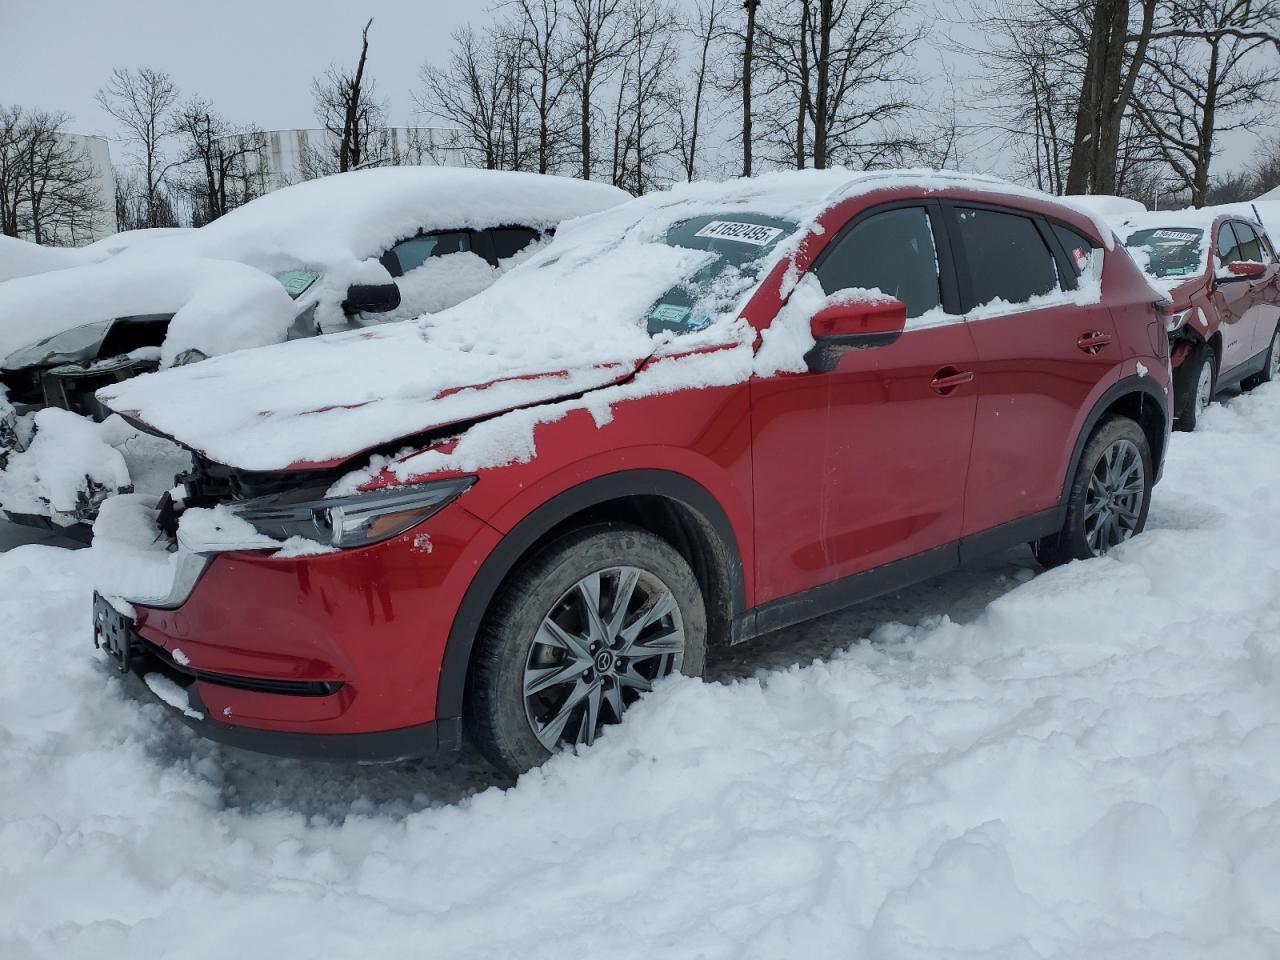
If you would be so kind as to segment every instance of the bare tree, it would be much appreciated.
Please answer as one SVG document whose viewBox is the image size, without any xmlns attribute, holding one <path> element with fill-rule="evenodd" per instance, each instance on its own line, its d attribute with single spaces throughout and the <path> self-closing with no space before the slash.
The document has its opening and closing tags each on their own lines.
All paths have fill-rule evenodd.
<svg viewBox="0 0 1280 960">
<path fill-rule="evenodd" d="M 1136 115 L 1163 159 L 1190 191 L 1192 202 L 1198 206 L 1207 203 L 1212 159 L 1217 138 L 1225 132 L 1254 127 L 1274 103 L 1273 94 L 1280 81 L 1280 60 L 1272 54 L 1280 52 L 1280 2 L 1252 2 L 1248 0 L 1166 0 L 1169 4 L 1168 24 L 1153 30 L 1146 70 L 1134 99 Z"/>
<path fill-rule="evenodd" d="M 749 178 L 752 174 L 753 161 L 752 130 L 753 108 L 752 75 L 754 67 L 754 50 L 756 35 L 757 12 L 760 0 L 743 0 L 746 15 L 742 39 L 742 61 L 741 84 L 742 108 L 742 139 L 743 157 L 742 176 Z"/>
<path fill-rule="evenodd" d="M 924 34 L 913 4 L 891 0 L 793 0 L 771 12 L 760 26 L 759 58 L 766 85 L 761 113 L 766 127 L 763 139 L 774 146 L 778 159 L 796 167 L 825 167 L 835 162 L 872 166 L 896 162 L 918 151 L 922 142 L 902 125 L 916 107 L 909 90 L 920 81 L 909 56 Z"/>
<path fill-rule="evenodd" d="M 192 201 L 193 225 L 198 226 L 214 220 L 263 192 L 262 185 L 256 182 L 265 167 L 266 136 L 262 131 L 237 129 L 214 110 L 209 102 L 194 96 L 177 111 L 175 125 L 181 139 L 181 151 L 178 162 L 195 172 L 189 175 L 184 186 Z"/>
<path fill-rule="evenodd" d="M 1255 197 L 1280 187 L 1280 138 L 1274 135 L 1264 140 L 1256 152 L 1250 171 L 1254 180 Z"/>
<path fill-rule="evenodd" d="M 99 209 L 98 174 L 82 144 L 61 131 L 69 117 L 63 113 L 25 110 L 17 106 L 0 109 L 0 233 L 11 236 L 26 236 L 37 243 L 75 244 L 90 239 L 103 212 Z"/>
<path fill-rule="evenodd" d="M 662 0 L 628 0 L 624 11 L 626 38 L 617 85 L 613 127 L 612 182 L 637 194 L 645 193 L 659 182 L 662 162 L 677 152 L 680 94 L 676 73 L 670 68 L 678 57 L 677 33 L 679 21 L 674 9 Z"/>
<path fill-rule="evenodd" d="M 1074 194 L 1113 194 L 1115 190 L 1119 145 L 1123 124 L 1139 76 L 1144 66 L 1155 19 L 1157 0 L 1140 0 L 1136 3 L 1138 23 L 1133 25 L 1134 5 L 1127 0 L 1098 0 L 1092 3 L 1076 5 L 1079 15 L 1088 18 L 1087 55 L 1077 103 L 1071 159 L 1065 191 Z"/>
<path fill-rule="evenodd" d="M 682 99 L 682 107 L 678 112 L 680 157 L 686 181 L 691 181 L 695 178 L 700 149 L 703 145 L 702 140 L 706 100 L 711 86 L 711 60 L 714 49 L 724 38 L 726 13 L 728 0 L 695 0 L 692 24 L 696 59 L 689 76 L 690 87 L 689 96 Z"/>
<path fill-rule="evenodd" d="M 595 97 L 601 83 L 610 77 L 618 67 L 627 43 L 624 0 L 567 0 L 566 29 L 567 59 L 577 100 L 579 175 L 582 179 L 591 179 L 593 168 L 593 127 L 595 120 Z"/>
<path fill-rule="evenodd" d="M 536 159 L 535 169 L 540 173 L 548 173 L 559 165 L 568 137 L 569 118 L 565 114 L 565 101 L 572 75 L 567 66 L 568 54 L 565 38 L 564 0 L 505 0 L 504 7 L 512 12 L 514 22 L 509 35 L 518 47 L 518 82 L 522 101 L 528 104 L 537 128 Z"/>
<path fill-rule="evenodd" d="M 145 204 L 145 226 L 159 226 L 164 214 L 162 197 L 166 177 L 171 167 L 164 154 L 164 143 L 173 134 L 172 111 L 178 97 L 177 87 L 166 73 L 144 66 L 135 70 L 116 68 L 105 86 L 98 91 L 96 99 L 103 108 L 124 127 L 136 151 L 136 159 L 142 168 Z"/>
<path fill-rule="evenodd" d="M 1076 109 L 1076 94 L 1083 69 L 1082 34 L 1075 19 L 1043 16 L 1039 0 L 1001 0 L 975 7 L 975 44 L 951 43 L 952 47 L 978 66 L 975 98 L 986 118 L 984 128 L 991 136 L 988 148 L 1007 157 L 1014 172 L 1034 182 L 1037 188 L 1053 193 L 1064 193 L 1071 152 L 1070 126 Z"/>
<path fill-rule="evenodd" d="M 420 109 L 461 128 L 465 147 L 475 162 L 489 169 L 513 169 L 525 145 L 512 142 L 512 135 L 522 133 L 523 123 L 508 114 L 521 103 L 517 95 L 518 82 L 519 46 L 506 30 L 487 30 L 479 35 L 469 26 L 455 32 L 453 49 L 448 64 L 442 69 L 426 63 L 420 69 L 422 89 L 416 98 Z"/>
<path fill-rule="evenodd" d="M 303 175 L 307 178 L 375 166 L 385 162 L 387 150 L 385 104 L 377 98 L 374 80 L 366 75 L 369 42 L 368 35 L 373 21 L 371 17 L 363 28 L 360 54 L 355 69 L 349 72 L 332 63 L 324 74 L 313 81 L 313 94 L 316 116 L 332 141 L 332 149 L 321 151 L 314 149 L 305 150 L 302 159 Z"/>
</svg>

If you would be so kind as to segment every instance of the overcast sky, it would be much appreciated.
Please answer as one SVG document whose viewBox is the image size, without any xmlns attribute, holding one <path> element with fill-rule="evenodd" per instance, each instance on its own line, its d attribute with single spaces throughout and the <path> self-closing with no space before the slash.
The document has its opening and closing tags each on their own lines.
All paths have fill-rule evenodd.
<svg viewBox="0 0 1280 960">
<path fill-rule="evenodd" d="M 314 126 L 310 81 L 333 61 L 354 65 L 362 25 L 372 15 L 370 66 L 395 126 L 427 122 L 415 112 L 413 97 L 419 65 L 425 60 L 444 61 L 450 46 L 450 33 L 469 20 L 478 24 L 488 18 L 488 0 L 365 0 L 361 3 L 309 0 L 91 0 L 0 0 L 0 102 L 65 111 L 73 116 L 69 131 L 115 136 L 115 124 L 93 100 L 114 66 L 152 66 L 170 73 L 184 96 L 199 93 L 232 121 L 272 129 Z M 1215 174 L 1242 165 L 1252 152 L 1254 137 L 1237 134 L 1215 160 Z M 955 60 L 932 45 L 919 51 L 923 73 L 936 71 L 940 58 Z M 973 155 L 967 165 L 999 172 L 1000 158 Z M 951 18 L 964 3 L 960 1 L 937 4 Z M 966 65 L 953 62 L 954 69 L 962 78 Z"/>
</svg>

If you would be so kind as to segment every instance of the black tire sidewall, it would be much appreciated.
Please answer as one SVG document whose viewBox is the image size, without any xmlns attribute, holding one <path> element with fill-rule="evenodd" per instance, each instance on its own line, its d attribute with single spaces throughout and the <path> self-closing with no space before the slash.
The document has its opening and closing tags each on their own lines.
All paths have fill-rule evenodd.
<svg viewBox="0 0 1280 960">
<path fill-rule="evenodd" d="M 1218 375 L 1215 352 L 1209 344 L 1202 342 L 1197 345 L 1184 363 L 1178 367 L 1175 373 L 1174 391 L 1175 395 L 1175 429 L 1184 432 L 1193 432 L 1198 424 L 1200 412 L 1196 403 L 1196 392 L 1204 364 L 1209 364 L 1211 370 L 1209 393 L 1211 403 L 1216 389 Z"/>
<path fill-rule="evenodd" d="M 1120 439 L 1128 439 L 1138 448 L 1144 468 L 1144 493 L 1138 521 L 1133 536 L 1138 535 L 1145 526 L 1151 502 L 1154 482 L 1154 469 L 1149 443 L 1145 433 L 1137 423 L 1126 417 L 1115 417 L 1106 421 L 1096 429 L 1083 451 L 1069 492 L 1067 516 L 1062 532 L 1055 538 L 1060 555 L 1056 558 L 1060 563 L 1072 559 L 1087 559 L 1093 556 L 1088 544 L 1085 526 L 1086 493 L 1090 477 L 1104 453 Z"/>
<path fill-rule="evenodd" d="M 685 652 L 680 672 L 687 676 L 702 676 L 706 658 L 706 614 L 701 589 L 687 562 L 668 542 L 647 531 L 622 524 L 587 528 L 558 539 L 520 565 L 499 591 L 481 628 L 473 653 L 464 713 L 470 735 L 490 762 L 514 776 L 542 763 L 551 755 L 535 736 L 526 716 L 523 693 L 524 669 L 536 630 L 553 605 L 580 579 L 592 572 L 617 566 L 639 567 L 658 577 L 671 590 L 678 603 L 685 633 Z"/>
</svg>

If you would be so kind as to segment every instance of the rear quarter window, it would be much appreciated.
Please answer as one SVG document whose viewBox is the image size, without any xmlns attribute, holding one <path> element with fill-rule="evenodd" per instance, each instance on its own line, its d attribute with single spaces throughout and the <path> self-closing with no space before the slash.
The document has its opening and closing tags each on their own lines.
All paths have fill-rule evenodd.
<svg viewBox="0 0 1280 960">
<path fill-rule="evenodd" d="M 1065 251 L 1068 259 L 1077 277 L 1094 276 L 1099 272 L 1100 252 L 1087 237 L 1071 228 L 1058 223 L 1050 223 L 1053 232 Z"/>
</svg>

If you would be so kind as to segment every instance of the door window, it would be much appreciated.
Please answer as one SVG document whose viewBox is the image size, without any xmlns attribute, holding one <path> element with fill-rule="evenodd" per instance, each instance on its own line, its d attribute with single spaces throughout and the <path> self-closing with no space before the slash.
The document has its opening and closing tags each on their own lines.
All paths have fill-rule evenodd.
<svg viewBox="0 0 1280 960">
<path fill-rule="evenodd" d="M 1233 222 L 1232 227 L 1238 242 L 1238 251 L 1242 260 L 1263 263 L 1267 262 L 1260 242 L 1254 230 L 1247 224 L 1240 222 Z"/>
<path fill-rule="evenodd" d="M 429 259 L 459 252 L 468 252 L 471 248 L 469 235 L 464 231 L 420 235 L 398 242 L 379 259 L 392 277 L 399 277 L 420 266 Z"/>
<path fill-rule="evenodd" d="M 815 269 L 815 274 L 827 294 L 848 289 L 878 290 L 905 303 L 908 318 L 918 317 L 941 304 L 938 260 L 928 212 L 922 206 L 893 209 L 875 214 L 857 223 L 833 244 Z"/>
<path fill-rule="evenodd" d="M 1239 242 L 1232 228 L 1232 223 L 1223 223 L 1219 230 L 1217 240 L 1217 253 L 1220 265 L 1225 266 L 1233 262 L 1241 261 Z"/>
<path fill-rule="evenodd" d="M 527 228 L 499 228 L 487 231 L 490 235 L 495 257 L 499 260 L 504 260 L 516 254 L 538 238 L 537 232 Z"/>
<path fill-rule="evenodd" d="M 1059 289 L 1058 273 L 1054 258 L 1032 218 L 1024 215 L 984 209 L 959 207 L 956 211 L 960 239 L 967 259 L 974 307 L 998 301 L 1010 304 L 1019 304 Z"/>
</svg>

